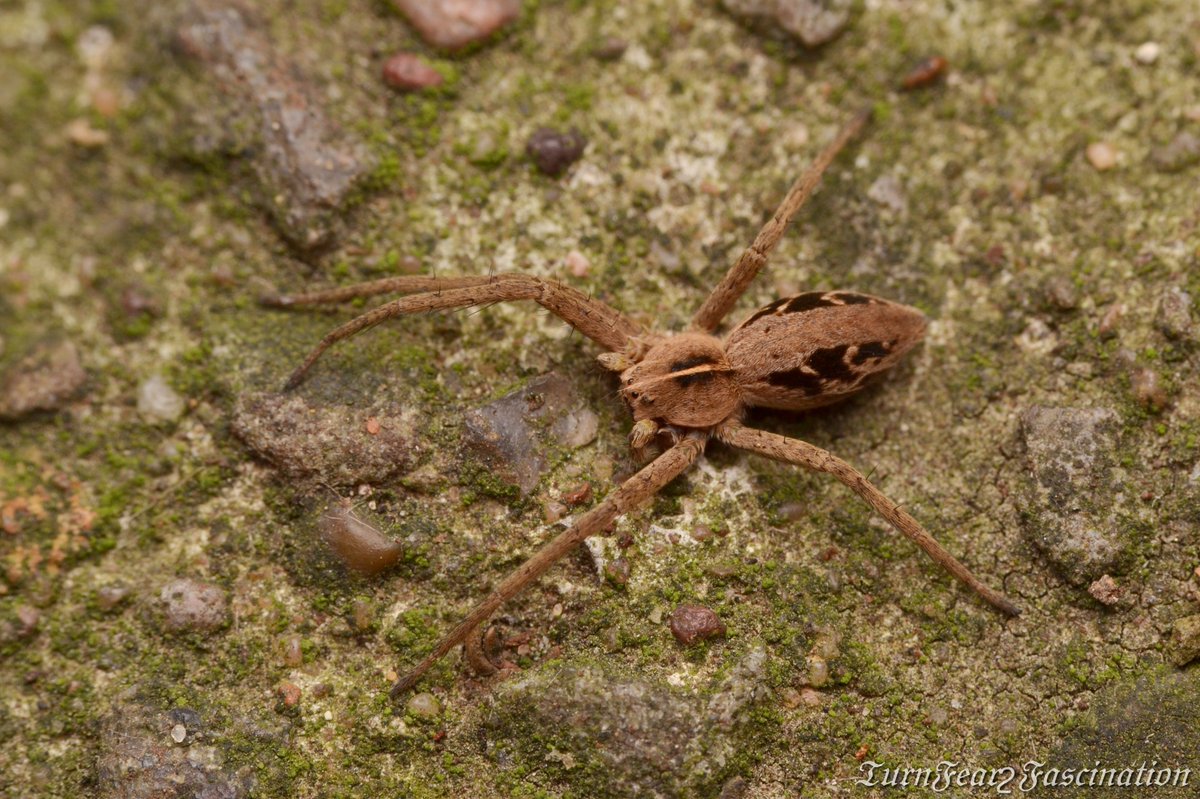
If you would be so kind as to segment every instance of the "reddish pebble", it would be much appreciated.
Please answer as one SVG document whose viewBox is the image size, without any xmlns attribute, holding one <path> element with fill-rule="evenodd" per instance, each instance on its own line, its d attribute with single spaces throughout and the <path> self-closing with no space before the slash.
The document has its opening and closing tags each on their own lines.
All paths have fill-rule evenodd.
<svg viewBox="0 0 1200 799">
<path fill-rule="evenodd" d="M 449 50 L 456 50 L 484 40 L 519 17 L 522 0 L 440 0 L 434 3 L 427 0 L 392 0 L 426 42 L 436 47 Z"/>
<path fill-rule="evenodd" d="M 382 74 L 384 82 L 393 88 L 403 91 L 415 91 L 440 86 L 444 81 L 442 74 L 426 63 L 417 55 L 410 53 L 399 53 L 389 58 L 384 64 Z"/>
<path fill-rule="evenodd" d="M 614 560 L 606 564 L 604 570 L 605 577 L 614 584 L 623 586 L 627 584 L 631 573 L 631 567 L 629 561 L 623 557 L 619 557 Z"/>
<path fill-rule="evenodd" d="M 902 80 L 902 87 L 906 90 L 911 90 L 925 86 L 940 78 L 945 72 L 948 66 L 948 60 L 941 56 L 933 56 L 923 60 L 904 76 Z"/>
<path fill-rule="evenodd" d="M 682 605 L 673 612 L 670 618 L 669 625 L 672 633 L 681 644 L 690 645 L 696 641 L 725 635 L 725 626 L 713 610 L 705 607 L 694 605 Z"/>
<path fill-rule="evenodd" d="M 278 686 L 277 691 L 284 705 L 288 707 L 295 707 L 299 702 L 301 694 L 301 689 L 293 683 L 285 682 Z"/>
<path fill-rule="evenodd" d="M 591 484 L 585 482 L 568 492 L 562 496 L 562 501 L 569 506 L 573 506 L 582 504 L 586 502 L 591 498 L 592 492 L 592 488 Z"/>
<path fill-rule="evenodd" d="M 366 420 L 365 427 L 366 432 L 371 435 L 378 435 L 381 429 L 380 423 L 377 417 L 371 416 Z"/>
<path fill-rule="evenodd" d="M 1124 591 L 1109 574 L 1105 574 L 1100 578 L 1093 582 L 1089 587 L 1089 593 L 1098 601 L 1105 605 L 1110 606 L 1117 604 L 1122 597 Z"/>
</svg>

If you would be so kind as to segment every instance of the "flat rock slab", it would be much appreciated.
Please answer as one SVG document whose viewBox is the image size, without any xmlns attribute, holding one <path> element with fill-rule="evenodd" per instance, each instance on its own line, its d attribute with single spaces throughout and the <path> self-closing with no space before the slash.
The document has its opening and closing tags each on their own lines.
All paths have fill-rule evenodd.
<svg viewBox="0 0 1200 799">
<path fill-rule="evenodd" d="M 55 410 L 79 393 L 88 378 L 80 362 L 77 348 L 69 341 L 40 343 L 27 355 L 10 366 L 0 377 L 0 420 L 14 421 L 38 412 Z"/>
<path fill-rule="evenodd" d="M 302 252 L 324 249 L 335 244 L 341 230 L 341 216 L 358 180 L 370 169 L 365 149 L 326 117 L 311 88 L 298 80 L 296 67 L 280 56 L 246 11 L 239 6 L 210 0 L 198 0 L 190 6 L 175 34 L 180 50 L 201 67 L 205 75 L 233 103 L 232 114 L 251 116 L 254 146 L 244 147 L 257 177 L 259 202 L 269 213 L 283 237 Z"/>
<path fill-rule="evenodd" d="M 300 396 L 258 392 L 240 397 L 233 412 L 232 431 L 256 454 L 290 477 L 318 479 L 326 483 L 343 485 L 378 484 L 410 468 L 418 451 L 414 442 L 414 426 L 411 416 L 376 414 L 361 409 L 342 406 L 315 406 Z"/>
<path fill-rule="evenodd" d="M 714 796 L 728 776 L 726 772 L 740 748 L 736 735 L 750 707 L 768 694 L 765 684 L 766 653 L 754 649 L 735 664 L 726 678 L 705 695 L 683 694 L 663 683 L 626 674 L 616 676 L 595 667 L 551 667 L 503 687 L 497 695 L 496 709 L 484 728 L 489 753 L 503 764 L 521 760 L 529 766 L 552 771 L 584 795 L 596 795 L 597 779 L 612 796 Z"/>
<path fill-rule="evenodd" d="M 253 784 L 252 775 L 228 771 L 222 752 L 209 741 L 199 715 L 190 709 L 180 708 L 162 712 L 136 704 L 119 704 L 100 726 L 97 734 L 99 751 L 95 767 L 95 796 L 105 799 L 161 799 L 165 797 L 203 797 L 207 799 L 238 799 L 249 795 Z"/>
<path fill-rule="evenodd" d="M 553 446 L 573 448 L 588 444 L 596 435 L 598 423 L 595 413 L 585 407 L 569 381 L 553 372 L 537 378 L 521 389 L 465 414 L 465 440 L 468 448 L 481 458 L 496 477 L 518 487 L 522 495 L 529 495 L 549 465 L 549 453 Z"/>
<path fill-rule="evenodd" d="M 1069 580 L 1078 585 L 1088 585 L 1107 573 L 1117 571 L 1127 549 L 1115 503 L 1123 489 L 1113 477 L 1114 456 L 1118 445 L 1119 418 L 1112 409 L 1059 408 L 1035 406 L 1023 413 L 1021 421 L 1028 471 L 1021 512 L 1026 535 Z"/>
</svg>

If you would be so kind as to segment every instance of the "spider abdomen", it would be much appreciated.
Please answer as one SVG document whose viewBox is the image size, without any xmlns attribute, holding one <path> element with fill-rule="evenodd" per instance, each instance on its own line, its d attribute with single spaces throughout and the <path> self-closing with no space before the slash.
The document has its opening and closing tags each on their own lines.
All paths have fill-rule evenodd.
<svg viewBox="0 0 1200 799">
<path fill-rule="evenodd" d="M 806 293 L 775 301 L 752 314 L 729 334 L 725 344 L 726 356 L 737 380 L 745 405 L 788 410 L 805 410 L 830 404 L 855 393 L 892 366 L 923 337 L 927 320 L 917 309 L 868 295 L 845 291 Z"/>
</svg>

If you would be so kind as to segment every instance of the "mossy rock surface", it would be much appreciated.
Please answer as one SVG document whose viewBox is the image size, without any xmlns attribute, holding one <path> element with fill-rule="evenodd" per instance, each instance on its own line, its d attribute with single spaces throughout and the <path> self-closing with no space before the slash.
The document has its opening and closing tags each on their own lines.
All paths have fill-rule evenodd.
<svg viewBox="0 0 1200 799">
<path fill-rule="evenodd" d="M 693 0 L 525 3 L 517 19 L 465 51 L 435 52 L 381 0 L 255 3 L 239 46 L 255 64 L 189 55 L 179 34 L 221 3 L 43 2 L 0 7 L 0 386 L 41 387 L 0 401 L 0 792 L 33 797 L 120 796 L 125 758 L 158 751 L 187 787 L 257 797 L 584 797 L 619 795 L 772 798 L 879 795 L 855 782 L 865 761 L 920 767 L 949 758 L 980 767 L 1136 758 L 1182 768 L 1197 750 L 1193 648 L 1200 565 L 1200 237 L 1195 219 L 1198 8 L 1194 2 L 854 3 L 839 36 L 811 51 L 784 32 Z M 847 403 L 805 416 L 752 412 L 746 422 L 827 447 L 865 472 L 986 582 L 1016 598 L 1025 613 L 1010 621 L 989 610 L 832 480 L 713 446 L 697 466 L 504 608 L 484 633 L 499 675 L 479 679 L 453 654 L 420 687 L 437 701 L 393 706 L 386 687 L 569 517 L 595 505 L 639 465 L 627 448 L 630 418 L 592 343 L 531 302 L 395 320 L 333 347 L 292 395 L 279 392 L 288 374 L 326 333 L 376 300 L 316 311 L 261 308 L 258 296 L 405 274 L 480 275 L 511 270 L 559 280 L 656 328 L 679 332 L 816 152 L 858 108 L 876 109 L 870 128 L 839 158 L 730 319 L 800 291 L 855 290 L 911 304 L 929 316 L 928 337 L 885 381 Z M 538 461 L 518 482 L 466 444 L 472 409 L 495 407 L 555 373 L 578 442 L 535 413 L 527 422 Z M 1087 447 L 1100 469 L 1077 481 L 1031 463 L 1025 418 L 1036 407 L 1105 417 Z M 321 540 L 320 515 L 343 498 L 396 557 L 375 577 L 356 575 Z M 208 586 L 222 598 L 219 623 L 165 634 L 161 590 L 181 579 Z M 561 176 L 544 175 L 525 153 L 537 129 L 578 130 L 588 144 Z M 399 95 L 380 78 L 383 61 L 402 49 L 422 56 L 447 78 L 433 91 Z M 726 633 L 682 646 L 668 628 L 673 612 L 690 604 L 713 611 Z M 1055 522 L 1086 513 L 1109 545 L 1101 559 L 1075 558 Z M 950 65 L 939 81 L 901 92 L 904 76 L 934 54 Z M 619 721 L 624 703 L 648 724 L 604 746 L 591 733 Z M 75 354 L 57 374 L 24 358 L 65 342 Z M 168 412 L 154 413 L 146 395 L 173 398 Z M 148 792 L 175 778 L 145 771 Z"/>
</svg>

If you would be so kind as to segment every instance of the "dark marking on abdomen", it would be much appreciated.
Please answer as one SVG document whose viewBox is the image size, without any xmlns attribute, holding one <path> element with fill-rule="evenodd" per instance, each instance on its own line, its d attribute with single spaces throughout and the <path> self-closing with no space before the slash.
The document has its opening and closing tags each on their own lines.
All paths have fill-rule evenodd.
<svg viewBox="0 0 1200 799">
<path fill-rule="evenodd" d="M 881 359 L 891 352 L 891 345 L 880 341 L 876 341 L 859 345 L 856 352 L 851 358 L 852 363 L 856 365 L 863 365 L 867 360 L 874 359 Z"/>
<path fill-rule="evenodd" d="M 823 389 L 824 380 L 818 375 L 809 373 L 801 367 L 783 371 L 771 372 L 766 379 L 769 385 L 799 391 L 809 396 L 819 394 Z"/>
<path fill-rule="evenodd" d="M 859 294 L 852 292 L 836 292 L 830 295 L 844 305 L 869 304 L 877 302 L 875 298 L 865 295 Z"/>
<path fill-rule="evenodd" d="M 785 313 L 795 313 L 808 311 L 817 308 L 831 306 L 835 304 L 826 292 L 808 292 L 796 296 L 787 301 L 786 306 L 783 311 Z"/>
<path fill-rule="evenodd" d="M 702 385 L 711 382 L 715 376 L 713 370 L 705 370 L 687 374 L 679 375 L 669 378 L 678 386 L 684 388 L 696 385 Z M 675 371 L 673 367 L 671 371 Z"/>
<path fill-rule="evenodd" d="M 706 355 L 699 355 L 686 358 L 672 363 L 669 368 L 669 372 L 673 373 L 682 371 L 699 366 L 708 365 L 715 365 L 716 361 L 714 357 Z"/>
<path fill-rule="evenodd" d="M 845 357 L 850 345 L 838 345 L 833 347 L 821 348 L 814 350 L 807 360 L 806 365 L 824 379 L 839 382 L 852 382 L 856 374 L 847 362 Z"/>
</svg>

